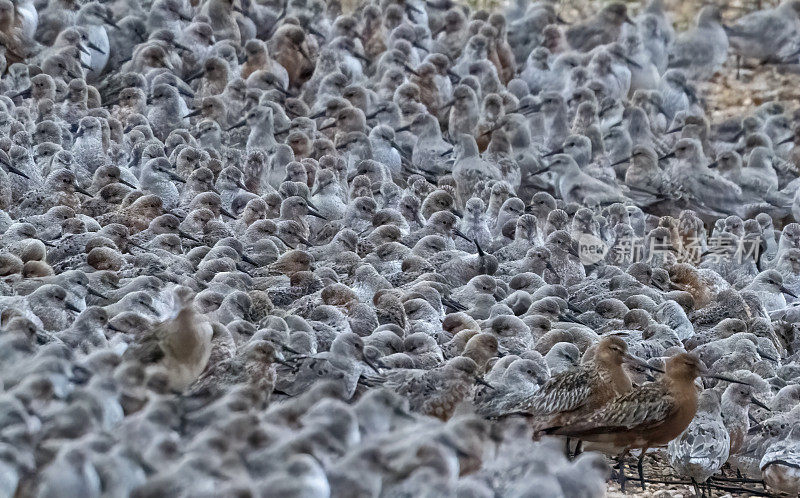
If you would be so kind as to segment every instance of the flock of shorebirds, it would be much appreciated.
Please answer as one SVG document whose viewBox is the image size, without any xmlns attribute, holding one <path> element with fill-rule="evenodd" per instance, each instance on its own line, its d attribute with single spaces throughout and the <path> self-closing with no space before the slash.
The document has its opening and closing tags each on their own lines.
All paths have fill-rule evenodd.
<svg viewBox="0 0 800 498">
<path fill-rule="evenodd" d="M 710 122 L 702 89 L 718 71 L 757 65 L 763 71 L 800 64 L 800 0 L 729 13 L 706 4 L 688 29 L 677 33 L 661 0 L 642 5 L 605 3 L 584 19 L 563 19 L 557 2 L 519 0 L 492 14 L 448 0 L 285 0 L 0 0 L 0 472 L 0 497 L 228 496 L 298 497 L 602 497 L 609 481 L 665 482 L 647 469 L 656 451 L 672 466 L 673 481 L 696 493 L 800 494 L 800 161 L 800 111 L 782 102 L 768 102 L 723 122 Z"/>
</svg>

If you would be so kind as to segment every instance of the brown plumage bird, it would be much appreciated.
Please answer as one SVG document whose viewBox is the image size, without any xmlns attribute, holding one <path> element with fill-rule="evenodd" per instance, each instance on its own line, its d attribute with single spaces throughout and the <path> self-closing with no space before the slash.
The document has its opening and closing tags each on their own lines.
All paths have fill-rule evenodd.
<svg viewBox="0 0 800 498">
<path fill-rule="evenodd" d="M 24 62 L 28 51 L 26 47 L 26 43 L 30 43 L 25 37 L 16 19 L 14 4 L 8 0 L 0 0 L 0 41 L 8 66 L 14 63 L 20 62 Z"/>
<path fill-rule="evenodd" d="M 494 13 L 489 18 L 488 23 L 496 30 L 497 35 L 494 41 L 494 48 L 499 63 L 498 74 L 504 84 L 506 84 L 513 78 L 516 73 L 516 65 L 513 53 L 507 40 L 506 25 L 506 18 L 502 14 Z"/>
<path fill-rule="evenodd" d="M 126 226 L 132 235 L 148 228 L 151 221 L 156 217 L 164 213 L 161 198 L 155 195 L 143 195 L 135 200 L 132 204 L 126 207 L 122 207 L 116 211 L 107 213 L 99 216 L 97 221 L 103 226 L 112 223 L 118 223 Z"/>
<path fill-rule="evenodd" d="M 163 370 L 167 373 L 170 389 L 181 391 L 194 382 L 207 366 L 211 350 L 212 325 L 197 313 L 192 303 L 195 294 L 184 288 L 174 294 L 179 308 L 176 316 L 158 324 L 138 337 L 136 343 L 127 348 L 123 359 L 132 359 Z"/>
<path fill-rule="evenodd" d="M 278 28 L 268 43 L 269 52 L 277 62 L 287 69 L 291 87 L 297 88 L 310 77 L 313 72 L 315 64 L 312 60 L 308 48 L 305 32 L 299 25 L 287 23 Z"/>
<path fill-rule="evenodd" d="M 272 274 L 283 274 L 288 276 L 301 271 L 308 271 L 312 266 L 314 262 L 314 258 L 307 252 L 300 250 L 292 250 L 285 253 L 269 266 L 269 272 Z"/>
<path fill-rule="evenodd" d="M 554 427 L 562 427 L 572 421 L 576 421 L 600 408 L 616 397 L 630 391 L 632 387 L 631 380 L 621 366 L 625 360 L 636 361 L 627 352 L 627 344 L 617 336 L 606 336 L 598 343 L 593 360 L 578 367 L 564 371 L 551 377 L 541 388 L 526 406 L 520 407 L 520 411 L 535 416 L 537 428 L 547 431 Z"/>
<path fill-rule="evenodd" d="M 621 450 L 619 471 L 620 481 L 624 488 L 623 457 L 632 449 L 641 449 L 638 465 L 639 475 L 644 488 L 642 464 L 644 454 L 649 448 L 663 446 L 683 432 L 695 416 L 698 399 L 698 390 L 694 381 L 699 375 L 737 383 L 742 382 L 730 378 L 709 374 L 698 358 L 690 353 L 682 353 L 667 359 L 665 374 L 656 381 L 644 384 L 618 396 L 590 415 L 579 419 L 573 419 L 569 424 L 549 429 L 548 433 L 580 438 L 585 441 L 609 443 Z"/>
<path fill-rule="evenodd" d="M 254 72 L 261 69 L 269 69 L 270 64 L 269 55 L 267 51 L 266 46 L 261 40 L 253 39 L 246 42 L 244 49 L 246 56 L 246 60 L 242 66 L 241 73 L 241 78 L 245 80 Z"/>
<path fill-rule="evenodd" d="M 489 360 L 497 355 L 498 349 L 498 342 L 496 337 L 490 334 L 480 333 L 468 340 L 461 355 L 471 359 L 478 365 L 478 370 L 481 374 L 486 370 Z"/>
<path fill-rule="evenodd" d="M 439 93 L 437 85 L 434 78 L 437 73 L 436 68 L 433 64 L 425 62 L 414 69 L 410 81 L 418 86 L 420 90 L 419 97 L 422 104 L 427 108 L 430 113 L 435 115 L 444 103 Z"/>
<path fill-rule="evenodd" d="M 371 59 L 377 57 L 386 50 L 385 33 L 382 23 L 381 11 L 379 7 L 374 5 L 366 5 L 362 13 L 362 23 L 360 37 L 364 50 L 365 55 Z"/>
</svg>

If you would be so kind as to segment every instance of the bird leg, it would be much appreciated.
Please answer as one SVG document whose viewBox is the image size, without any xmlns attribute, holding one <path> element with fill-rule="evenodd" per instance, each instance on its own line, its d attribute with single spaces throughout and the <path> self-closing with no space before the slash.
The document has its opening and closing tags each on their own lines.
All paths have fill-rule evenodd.
<svg viewBox="0 0 800 498">
<path fill-rule="evenodd" d="M 568 460 L 572 460 L 577 457 L 580 453 L 581 441 L 582 440 L 578 439 L 575 447 L 575 451 L 573 453 L 571 444 L 574 438 L 567 437 L 565 443 L 566 441 L 565 451 L 566 449 L 566 456 Z"/>
<path fill-rule="evenodd" d="M 638 460 L 637 467 L 640 482 L 642 489 L 645 489 L 645 481 L 643 473 L 643 462 L 646 451 L 646 448 L 643 448 L 640 455 Z"/>
<path fill-rule="evenodd" d="M 625 457 L 628 451 L 626 448 L 618 457 L 618 483 L 619 481 L 621 491 L 624 492 L 625 490 L 625 484 L 627 480 L 625 473 L 624 467 Z"/>
<path fill-rule="evenodd" d="M 701 491 L 695 478 L 693 476 L 691 479 L 693 487 L 694 487 L 695 495 L 699 497 L 704 497 L 705 493 L 702 493 L 702 495 L 701 495 Z"/>
</svg>

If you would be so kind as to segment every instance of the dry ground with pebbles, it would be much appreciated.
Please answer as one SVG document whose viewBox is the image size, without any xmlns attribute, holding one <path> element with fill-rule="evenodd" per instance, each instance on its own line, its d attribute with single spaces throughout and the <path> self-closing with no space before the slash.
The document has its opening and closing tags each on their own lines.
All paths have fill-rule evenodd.
<svg viewBox="0 0 800 498">
<path fill-rule="evenodd" d="M 606 497 L 613 498 L 687 498 L 696 496 L 693 486 L 688 484 L 678 484 L 646 483 L 646 487 L 643 491 L 638 481 L 638 476 L 635 466 L 637 457 L 628 457 L 626 474 L 630 480 L 626 484 L 625 492 L 622 492 L 618 483 L 610 480 Z M 660 480 L 673 483 L 687 480 L 674 472 L 667 461 L 665 454 L 660 451 L 651 451 L 646 457 L 644 463 L 644 475 L 646 480 Z M 720 498 L 762 496 L 768 493 L 761 484 L 749 483 L 745 484 L 731 483 L 716 481 L 720 488 L 712 489 L 712 498 Z M 734 488 L 753 490 L 753 492 L 734 492 Z M 729 470 L 728 476 L 733 477 Z M 609 460 L 611 465 L 616 464 Z"/>
</svg>

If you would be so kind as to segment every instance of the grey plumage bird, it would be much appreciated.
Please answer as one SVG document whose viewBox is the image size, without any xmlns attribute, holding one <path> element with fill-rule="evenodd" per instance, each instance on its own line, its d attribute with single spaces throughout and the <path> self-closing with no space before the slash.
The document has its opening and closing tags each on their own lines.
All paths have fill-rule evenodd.
<svg viewBox="0 0 800 498">
<path fill-rule="evenodd" d="M 710 487 L 740 494 L 755 492 L 754 483 L 717 480 L 728 440 L 731 467 L 775 490 L 793 491 L 798 362 L 796 293 L 800 291 L 800 241 L 795 108 L 763 73 L 775 70 L 791 84 L 798 49 L 796 1 L 744 15 L 723 27 L 718 7 L 697 7 L 697 21 L 676 36 L 670 11 L 658 0 L 631 11 L 624 4 L 577 5 L 567 25 L 554 1 L 514 2 L 504 9 L 479 10 L 447 0 L 392 2 L 138 1 L 0 0 L 0 442 L 0 496 L 228 496 L 601 496 L 615 493 L 606 457 L 592 448 L 570 460 L 576 441 L 534 440 L 543 431 L 618 442 L 612 453 L 644 443 L 664 445 L 674 470 Z M 760 62 L 751 80 L 730 81 L 727 39 L 734 54 Z M 653 450 L 641 452 L 640 478 L 662 479 L 651 472 Z M 731 108 L 718 89 L 732 87 L 742 104 Z M 707 389 L 695 415 L 696 375 Z"/>
<path fill-rule="evenodd" d="M 565 34 L 567 42 L 576 50 L 586 52 L 600 45 L 611 43 L 618 38 L 623 23 L 634 24 L 628 15 L 626 6 L 621 3 L 611 3 L 604 7 L 592 17 L 584 21 L 571 26 L 567 30 Z"/>
<path fill-rule="evenodd" d="M 706 6 L 698 13 L 694 27 L 678 35 L 672 47 L 669 58 L 669 67 L 682 70 L 690 79 L 705 80 L 711 77 L 721 66 L 727 58 L 729 43 L 726 31 L 723 27 L 720 9 L 715 6 Z"/>
</svg>

